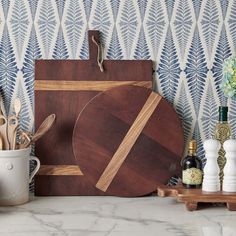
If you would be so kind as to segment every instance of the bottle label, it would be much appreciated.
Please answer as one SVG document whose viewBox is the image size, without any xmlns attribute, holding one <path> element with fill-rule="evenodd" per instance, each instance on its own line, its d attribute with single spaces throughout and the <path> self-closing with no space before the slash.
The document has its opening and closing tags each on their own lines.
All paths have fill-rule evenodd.
<svg viewBox="0 0 236 236">
<path fill-rule="evenodd" d="M 183 170 L 182 175 L 182 181 L 184 184 L 197 185 L 202 184 L 202 171 L 200 169 L 194 168 L 188 168 L 190 169 Z"/>
</svg>

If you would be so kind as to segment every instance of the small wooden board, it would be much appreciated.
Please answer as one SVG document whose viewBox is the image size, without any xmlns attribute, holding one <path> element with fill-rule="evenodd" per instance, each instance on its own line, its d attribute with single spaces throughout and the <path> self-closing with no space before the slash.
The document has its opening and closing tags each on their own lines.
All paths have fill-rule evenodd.
<svg viewBox="0 0 236 236">
<path fill-rule="evenodd" d="M 158 196 L 163 197 L 174 197 L 178 200 L 177 201 L 185 203 L 187 210 L 192 211 L 197 210 L 198 204 L 199 203 L 226 203 L 228 210 L 232 211 L 236 211 L 236 193 L 229 193 L 221 191 L 212 193 L 202 191 L 202 189 L 187 189 L 185 188 L 181 185 L 177 185 L 175 186 L 161 186 L 157 188 L 157 192 Z"/>
<path fill-rule="evenodd" d="M 85 175 L 97 189 L 109 194 L 119 196 L 133 197 L 146 195 L 156 190 L 156 186 L 161 183 L 167 183 L 168 179 L 175 174 L 180 174 L 180 162 L 184 146 L 182 125 L 173 107 L 163 98 L 158 94 L 147 88 L 129 85 L 131 86 L 122 86 L 108 90 L 97 95 L 94 99 L 89 102 L 80 114 L 76 123 L 73 135 L 73 148 L 75 156 L 82 171 Z"/>
</svg>

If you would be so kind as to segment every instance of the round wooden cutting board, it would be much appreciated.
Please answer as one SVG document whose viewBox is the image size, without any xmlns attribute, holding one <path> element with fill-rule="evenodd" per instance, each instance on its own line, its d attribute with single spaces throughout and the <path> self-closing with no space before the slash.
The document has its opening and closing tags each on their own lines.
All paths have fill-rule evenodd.
<svg viewBox="0 0 236 236">
<path fill-rule="evenodd" d="M 168 179 L 175 174 L 180 174 L 180 162 L 184 148 L 183 133 L 180 120 L 172 106 L 163 98 L 158 94 L 147 88 L 134 86 L 120 86 L 99 94 L 88 103 L 79 115 L 74 128 L 73 137 L 73 146 L 74 154 L 83 173 L 97 188 L 111 195 L 132 197 L 146 195 L 156 190 L 158 185 L 167 183 Z"/>
</svg>

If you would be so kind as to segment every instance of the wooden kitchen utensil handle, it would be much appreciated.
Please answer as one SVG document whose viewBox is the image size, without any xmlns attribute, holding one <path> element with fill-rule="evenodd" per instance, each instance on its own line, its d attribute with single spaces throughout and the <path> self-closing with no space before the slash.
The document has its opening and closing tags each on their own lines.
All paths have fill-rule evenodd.
<svg viewBox="0 0 236 236">
<path fill-rule="evenodd" d="M 36 132 L 33 136 L 32 138 L 32 142 L 35 142 L 45 134 L 52 126 L 56 118 L 56 115 L 54 114 L 49 115 L 46 119 L 45 119 Z"/>
<path fill-rule="evenodd" d="M 19 122 L 18 118 L 19 120 L 19 116 L 21 109 L 21 102 L 19 98 L 16 98 L 14 102 L 15 117 L 16 121 L 15 124 L 16 122 L 15 126 L 16 125 L 15 129 L 13 133 L 12 143 L 10 145 L 12 146 L 12 150 L 15 150 L 16 146 L 16 141 L 17 131 Z"/>
<path fill-rule="evenodd" d="M 135 143 L 154 111 L 161 100 L 162 97 L 158 94 L 154 92 L 152 92 L 149 96 L 147 100 L 136 118 L 134 122 L 115 153 L 101 176 L 98 181 L 96 185 L 96 187 L 105 192 L 114 178 L 122 164 L 125 160 L 131 149 Z"/>
<path fill-rule="evenodd" d="M 7 130 L 9 145 L 10 150 L 14 150 L 15 148 L 16 134 L 16 130 L 18 126 L 18 118 L 17 120 L 16 116 L 12 116 L 8 118 L 8 123 Z"/>
<path fill-rule="evenodd" d="M 8 139 L 7 124 L 8 122 L 6 118 L 4 117 L 6 116 L 0 115 L 0 133 L 2 138 L 3 144 L 3 149 L 5 150 L 9 150 L 9 143 Z"/>
<path fill-rule="evenodd" d="M 46 133 L 47 133 L 54 123 L 56 118 L 56 115 L 54 114 L 49 115 L 46 119 L 45 119 L 36 132 L 32 137 L 30 141 L 31 142 L 25 142 L 27 143 L 23 142 L 20 146 L 20 148 L 26 148 L 30 146 L 31 144 L 35 142 L 39 139 Z M 25 137 L 27 137 L 27 134 L 24 134 Z"/>
</svg>

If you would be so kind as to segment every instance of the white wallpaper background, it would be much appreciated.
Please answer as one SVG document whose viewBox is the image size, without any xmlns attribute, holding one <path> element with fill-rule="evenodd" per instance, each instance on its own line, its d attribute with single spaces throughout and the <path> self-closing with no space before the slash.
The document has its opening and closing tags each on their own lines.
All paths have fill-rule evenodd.
<svg viewBox="0 0 236 236">
<path fill-rule="evenodd" d="M 34 122 L 34 60 L 39 58 L 48 59 L 88 59 L 87 29 L 94 29 L 100 30 L 106 58 L 113 59 L 152 59 L 155 65 L 154 70 L 155 89 L 173 104 L 183 122 L 185 141 L 193 137 L 197 140 L 199 145 L 198 154 L 203 157 L 202 141 L 212 134 L 218 118 L 218 105 L 228 103 L 230 120 L 235 132 L 236 129 L 236 105 L 236 101 L 227 101 L 223 96 L 219 88 L 222 77 L 222 63 L 224 59 L 236 53 L 236 0 L 85 0 L 0 0 L 0 90 L 7 114 L 13 114 L 12 101 L 19 96 L 24 104 L 21 115 L 21 129 L 32 129 Z"/>
</svg>

